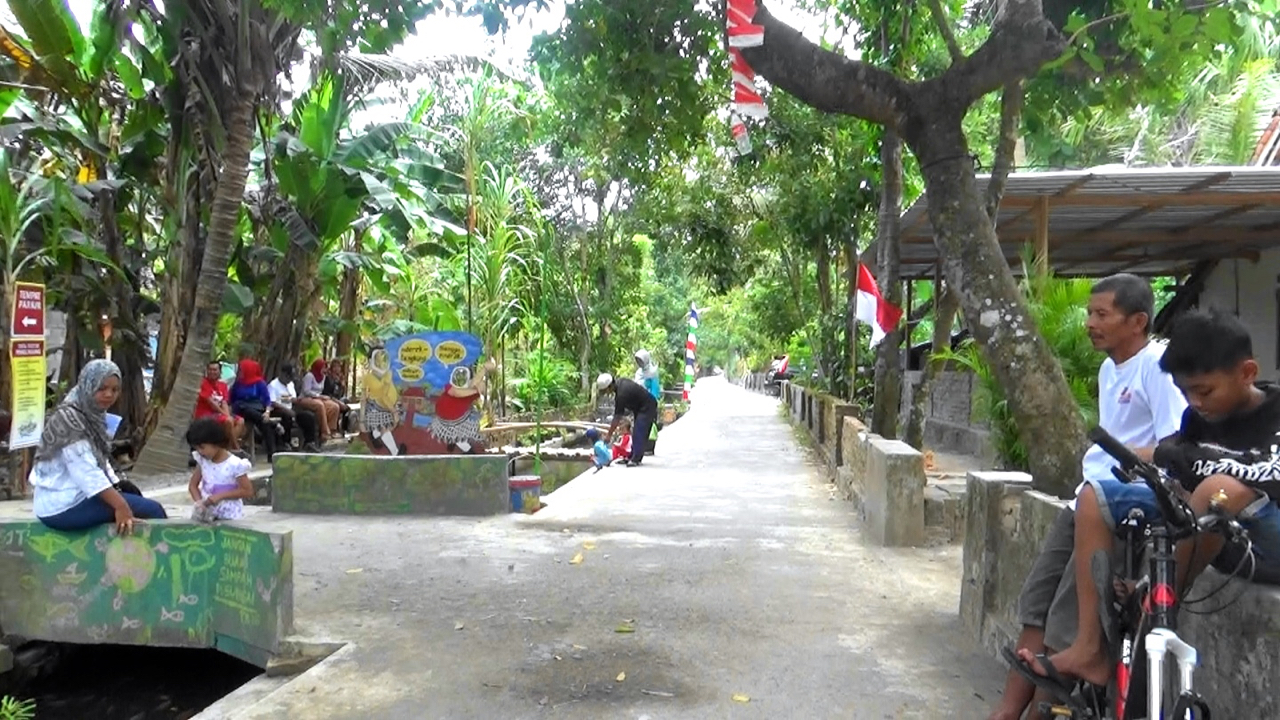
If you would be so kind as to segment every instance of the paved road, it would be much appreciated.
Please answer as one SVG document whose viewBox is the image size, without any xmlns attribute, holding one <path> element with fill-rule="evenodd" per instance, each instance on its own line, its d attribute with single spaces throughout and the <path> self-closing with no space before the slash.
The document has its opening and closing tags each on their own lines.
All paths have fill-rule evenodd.
<svg viewBox="0 0 1280 720">
<path fill-rule="evenodd" d="M 250 718 L 563 718 L 577 720 L 612 718 L 979 718 L 996 695 L 1001 668 L 961 636 L 958 619 L 959 553 L 955 547 L 900 551 L 865 546 L 849 504 L 834 499 L 771 400 L 712 379 L 699 383 L 692 411 L 662 434 L 659 454 L 640 468 L 612 468 L 574 481 L 548 498 L 548 508 L 528 518 L 381 520 L 257 515 L 254 524 L 294 529 L 299 632 L 353 641 L 353 645 L 241 717 Z"/>
</svg>

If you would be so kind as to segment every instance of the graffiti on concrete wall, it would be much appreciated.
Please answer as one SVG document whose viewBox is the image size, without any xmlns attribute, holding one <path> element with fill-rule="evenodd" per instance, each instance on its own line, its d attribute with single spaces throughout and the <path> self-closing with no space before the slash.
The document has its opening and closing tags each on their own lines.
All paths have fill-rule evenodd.
<svg viewBox="0 0 1280 720">
<path fill-rule="evenodd" d="M 272 535 L 243 528 L 165 523 L 140 523 L 132 536 L 117 536 L 109 525 L 81 533 L 62 533 L 33 522 L 0 523 L 0 576 L 14 581 L 0 583 L 0 626 L 7 632 L 31 638 L 57 641 L 192 646 L 214 646 L 218 635 L 227 635 L 256 647 L 272 650 L 279 644 L 281 603 L 290 605 L 285 617 L 292 618 L 292 565 L 289 535 Z"/>
<path fill-rule="evenodd" d="M 272 506 L 276 512 L 365 515 L 435 514 L 440 515 L 484 515 L 505 513 L 509 509 L 508 458 L 500 455 L 437 457 L 384 457 L 365 455 L 302 454 L 280 454 L 275 457 L 272 481 Z"/>
</svg>

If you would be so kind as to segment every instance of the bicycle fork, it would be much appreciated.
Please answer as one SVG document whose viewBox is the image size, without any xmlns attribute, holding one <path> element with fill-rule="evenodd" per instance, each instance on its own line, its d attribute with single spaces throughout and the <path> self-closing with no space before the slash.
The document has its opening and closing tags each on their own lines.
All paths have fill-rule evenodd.
<svg viewBox="0 0 1280 720">
<path fill-rule="evenodd" d="M 1198 654 L 1196 649 L 1181 639 L 1174 631 L 1163 628 L 1155 628 L 1146 635 L 1145 643 L 1148 660 L 1148 720 L 1165 720 L 1163 701 L 1164 675 L 1167 655 L 1171 653 L 1176 660 L 1178 675 L 1178 699 L 1168 718 L 1175 720 L 1209 720 L 1210 714 L 1207 706 L 1193 688 L 1194 669 L 1198 662 Z M 1190 715 L 1194 709 L 1195 715 Z"/>
</svg>

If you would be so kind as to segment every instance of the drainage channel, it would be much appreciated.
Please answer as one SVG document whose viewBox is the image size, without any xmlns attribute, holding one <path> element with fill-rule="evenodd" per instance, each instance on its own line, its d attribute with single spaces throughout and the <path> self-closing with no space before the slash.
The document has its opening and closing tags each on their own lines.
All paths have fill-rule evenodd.
<svg viewBox="0 0 1280 720">
<path fill-rule="evenodd" d="M 15 669 L 0 677 L 0 694 L 35 702 L 35 719 L 47 720 L 187 720 L 262 673 L 262 669 L 215 650 L 108 645 L 89 645 L 54 643 L 30 643 L 15 650 Z"/>
</svg>

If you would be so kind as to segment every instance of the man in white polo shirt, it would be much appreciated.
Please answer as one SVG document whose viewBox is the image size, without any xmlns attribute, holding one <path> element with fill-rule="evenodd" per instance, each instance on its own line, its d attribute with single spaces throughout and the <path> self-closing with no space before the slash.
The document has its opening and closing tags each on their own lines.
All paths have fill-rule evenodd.
<svg viewBox="0 0 1280 720">
<path fill-rule="evenodd" d="M 1158 364 L 1165 345 L 1150 339 L 1150 327 L 1154 312 L 1154 296 L 1148 281 L 1130 274 L 1118 274 L 1102 279 L 1092 287 L 1086 326 L 1093 347 L 1107 355 L 1099 371 L 1099 424 L 1148 462 L 1158 442 L 1178 431 L 1186 402 L 1170 376 L 1161 371 Z M 1019 598 L 1019 619 L 1023 627 L 1013 652 L 1025 648 L 1034 654 L 1067 648 L 1074 640 L 1078 624 L 1075 581 L 1073 557 L 1075 517 L 1074 502 L 1057 517 L 1025 582 Z M 1012 667 L 1008 674 L 1003 699 L 989 720 L 1020 720 L 1031 701 L 1036 688 Z M 1084 480 L 1112 479 L 1115 460 L 1092 444 L 1081 461 Z M 1038 718 L 1038 710 L 1033 708 L 1030 718 Z"/>
</svg>

